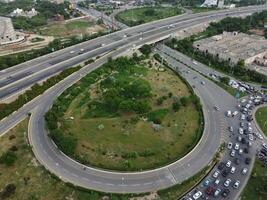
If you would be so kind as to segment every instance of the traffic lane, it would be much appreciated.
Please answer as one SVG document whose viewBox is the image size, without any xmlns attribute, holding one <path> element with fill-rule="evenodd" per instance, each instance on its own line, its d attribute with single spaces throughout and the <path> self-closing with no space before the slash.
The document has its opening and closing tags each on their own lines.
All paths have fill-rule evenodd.
<svg viewBox="0 0 267 200">
<path fill-rule="evenodd" d="M 228 14 L 233 13 L 234 10 L 227 10 L 229 11 L 224 10 L 226 11 L 221 11 L 206 13 L 201 13 L 189 15 L 179 16 L 177 16 L 149 23 L 130 28 L 128 28 L 125 30 L 120 31 L 104 36 L 88 41 L 66 48 L 50 54 L 50 55 L 54 55 L 61 54 L 74 50 L 77 50 L 77 46 L 88 46 L 88 43 L 92 42 L 93 43 L 103 40 L 103 39 L 115 34 L 127 33 L 131 33 L 131 34 L 139 32 L 143 30 L 146 30 L 146 28 L 157 27 L 165 25 L 166 26 L 170 24 L 171 23 L 177 23 L 177 19 L 179 21 L 183 20 L 197 17 L 202 16 L 209 15 L 214 12 L 214 16 L 217 16 L 222 14 L 223 12 L 225 17 L 228 12 Z M 235 12 L 243 13 L 247 10 L 249 10 L 249 12 L 258 11 L 266 9 L 266 6 L 260 7 L 256 7 L 255 5 L 255 7 L 247 9 L 248 8 L 238 9 L 240 10 L 235 10 Z M 31 66 L 34 64 L 39 63 L 46 60 L 46 55 L 27 62 Z M 22 68 L 22 65 L 18 65 L 16 66 L 5 70 L 10 72 L 19 68 Z"/>
</svg>

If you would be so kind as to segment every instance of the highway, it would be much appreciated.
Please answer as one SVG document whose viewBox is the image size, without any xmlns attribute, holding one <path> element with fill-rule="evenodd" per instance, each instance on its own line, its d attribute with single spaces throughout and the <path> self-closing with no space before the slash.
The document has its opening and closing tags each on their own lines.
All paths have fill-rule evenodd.
<svg viewBox="0 0 267 200">
<path fill-rule="evenodd" d="M 48 137 L 45 128 L 44 113 L 52 106 L 53 102 L 63 91 L 83 77 L 106 62 L 109 56 L 113 57 L 117 57 L 127 50 L 147 43 L 156 41 L 160 38 L 166 37 L 173 32 L 197 24 L 219 18 L 225 17 L 228 12 L 248 14 L 248 10 L 244 9 L 240 10 L 223 11 L 216 14 L 203 14 L 203 16 L 195 15 L 176 17 L 136 27 L 137 34 L 126 38 L 121 39 L 92 51 L 100 51 L 103 49 L 110 53 L 104 55 L 93 63 L 84 67 L 80 70 L 60 82 L 35 99 L 28 103 L 23 107 L 0 122 L 1 136 L 26 117 L 31 112 L 28 134 L 30 143 L 37 159 L 52 173 L 56 175 L 63 180 L 82 187 L 108 192 L 123 193 L 137 193 L 153 191 L 169 187 L 185 180 L 198 172 L 210 162 L 216 151 L 223 137 L 224 140 L 229 124 L 233 121 L 225 118 L 224 113 L 228 110 L 235 110 L 238 101 L 214 83 L 193 70 L 187 73 L 188 69 L 187 67 L 173 59 L 171 67 L 175 70 L 179 70 L 186 79 L 190 85 L 195 85 L 194 91 L 200 98 L 203 105 L 203 109 L 205 121 L 205 127 L 203 135 L 196 147 L 188 154 L 183 158 L 171 164 L 161 168 L 142 172 L 130 173 L 113 172 L 87 167 L 85 171 L 82 165 L 67 157 L 57 149 Z M 2 74 L 8 73 L 13 74 L 25 70 L 16 66 L 12 72 L 11 68 Z M 61 53 L 69 54 L 70 49 L 74 48 L 77 52 L 83 44 L 81 46 L 72 47 L 66 50 L 62 50 Z M 13 82 L 14 88 L 19 87 L 25 79 L 21 79 Z M 267 8 L 262 6 L 254 9 L 250 8 L 249 13 Z M 125 33 L 134 29 L 129 28 L 110 35 Z M 154 27 L 158 23 L 157 28 L 145 30 L 150 26 Z M 82 54 L 70 59 L 77 59 L 86 54 Z M 214 106 L 218 106 L 221 111 L 215 111 Z M 102 39 L 112 37 L 109 35 L 97 40 L 102 41 Z M 205 85 L 201 85 L 201 81 L 205 81 Z M 175 23 L 173 28 L 168 26 Z M 31 70 L 35 67 L 26 67 Z M 138 34 L 138 29 L 143 31 Z M 45 62 L 46 55 L 42 58 Z M 234 197 L 238 193 L 232 193 Z"/>
<path fill-rule="evenodd" d="M 246 148 L 250 149 L 247 154 L 243 153 L 240 157 L 237 152 L 235 157 L 230 156 L 230 150 L 226 149 L 225 153 L 220 161 L 225 165 L 228 160 L 232 162 L 231 166 L 236 168 L 236 173 L 231 174 L 226 177 L 219 175 L 219 179 L 221 183 L 219 185 L 213 184 L 216 179 L 212 176 L 216 170 L 217 172 L 219 163 L 210 173 L 205 180 L 209 180 L 209 186 L 213 188 L 214 190 L 219 188 L 222 192 L 226 187 L 221 185 L 229 178 L 234 182 L 236 180 L 240 181 L 240 188 L 244 188 L 251 172 L 253 164 L 248 165 L 244 163 L 245 158 L 250 157 L 254 161 L 256 153 L 261 147 L 262 141 L 258 140 L 254 136 L 253 146 L 249 147 L 246 143 L 244 144 L 237 140 L 237 136 L 242 136 L 248 140 L 248 136 L 238 134 L 238 130 L 240 127 L 240 122 L 248 123 L 244 120 L 240 120 L 240 114 L 236 115 L 238 116 L 228 118 L 226 117 L 227 126 L 226 131 L 223 132 L 221 136 L 222 142 L 227 144 L 230 142 L 233 144 L 238 143 L 242 149 Z M 192 62 L 186 64 L 190 66 L 200 73 L 206 75 L 214 72 L 212 69 L 200 63 L 196 66 L 191 59 L 182 54 L 163 45 L 156 51 L 172 66 L 184 65 L 176 59 L 178 58 L 184 62 L 183 58 L 187 60 L 187 62 Z M 204 180 L 192 191 L 186 197 L 192 197 L 196 191 L 201 191 L 205 195 L 210 197 L 214 195 L 206 195 L 206 191 L 208 186 L 204 186 Z M 243 189 L 233 189 L 232 187 L 228 187 L 231 191 L 228 197 L 225 198 L 221 197 L 221 199 L 229 199 L 230 200 L 238 198 L 242 190 Z M 237 99 L 234 106 L 230 107 L 227 103 L 223 109 L 223 114 L 228 110 L 235 111 L 237 110 L 239 112 L 237 105 L 242 103 Z M 245 168 L 249 169 L 247 175 L 242 175 L 240 171 Z M 200 82 L 203 81 L 202 77 L 194 74 L 194 78 Z M 186 68 L 184 73 L 191 74 L 192 73 L 190 68 Z M 253 131 L 256 132 L 257 130 L 255 124 L 252 122 Z M 236 157 L 240 160 L 240 164 L 237 165 L 235 162 Z M 230 132 L 228 127 L 233 127 L 233 132 Z M 212 93 L 212 95 L 219 95 L 216 93 Z M 221 110 L 221 107 L 218 108 Z M 217 199 L 220 199 L 218 196 Z"/>
<path fill-rule="evenodd" d="M 96 56 L 110 52 L 121 46 L 131 43 L 133 44 L 148 37 L 155 35 L 167 36 L 178 30 L 200 23 L 222 18 L 226 16 L 233 15 L 247 14 L 265 9 L 267 8 L 262 6 L 260 7 L 254 7 L 232 10 L 226 10 L 217 12 L 194 14 L 177 16 L 162 20 L 122 30 L 88 41 L 51 53 L 10 68 L 0 71 L 0 102 L 12 96 L 15 96 L 19 93 L 32 85 L 58 73 L 66 68 L 76 65 Z M 84 49 L 83 53 L 79 55 L 80 49 Z M 169 27 L 171 23 L 173 26 Z"/>
</svg>

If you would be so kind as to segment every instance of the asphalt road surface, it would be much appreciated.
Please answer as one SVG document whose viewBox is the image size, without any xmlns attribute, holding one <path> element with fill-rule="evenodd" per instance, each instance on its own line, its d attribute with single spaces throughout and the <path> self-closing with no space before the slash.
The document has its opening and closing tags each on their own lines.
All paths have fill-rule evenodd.
<svg viewBox="0 0 267 200">
<path fill-rule="evenodd" d="M 79 80 L 79 79 L 105 63 L 109 56 L 116 57 L 128 49 L 132 48 L 134 44 L 138 46 L 148 42 L 154 41 L 179 29 L 194 25 L 209 20 L 225 16 L 225 12 L 222 16 L 213 14 L 209 16 L 193 18 L 186 20 L 177 23 L 173 29 L 166 26 L 142 34 L 142 39 L 128 42 L 115 50 L 111 51 L 110 55 L 105 55 L 91 64 L 82 68 L 82 69 L 68 77 L 48 90 L 42 95 L 27 104 L 16 112 L 0 122 L 1 135 L 14 126 L 32 111 L 29 127 L 29 138 L 35 155 L 40 162 L 49 170 L 63 180 L 83 187 L 107 192 L 126 193 L 137 193 L 157 190 L 169 187 L 185 180 L 195 174 L 210 162 L 218 147 L 222 136 L 226 134 L 227 127 L 230 121 L 224 117 L 225 110 L 235 110 L 237 102 L 235 99 L 218 86 L 195 71 L 188 72 L 188 68 L 173 59 L 171 66 L 176 70 L 181 71 L 183 75 L 190 84 L 195 86 L 195 92 L 200 98 L 203 105 L 203 109 L 205 120 L 205 128 L 203 136 L 197 146 L 187 155 L 183 158 L 167 166 L 158 169 L 136 173 L 127 173 L 113 172 L 87 167 L 85 171 L 82 165 L 74 161 L 67 157 L 58 150 L 47 136 L 44 121 L 44 114 L 52 105 L 55 98 L 61 94 L 64 90 Z M 220 111 L 213 110 L 215 105 L 219 107 Z M 173 18 L 168 21 L 169 25 L 172 20 L 177 18 Z M 206 84 L 201 84 L 202 80 Z M 261 5 L 260 9 L 264 9 Z M 251 13 L 254 10 L 250 9 Z M 247 13 L 243 11 L 237 11 Z"/>
<path fill-rule="evenodd" d="M 187 15 L 177 16 L 162 20 L 126 29 L 104 36 L 69 47 L 40 57 L 13 67 L 0 71 L 0 101 L 3 101 L 9 97 L 14 96 L 35 83 L 39 82 L 69 67 L 71 67 L 98 55 L 102 55 L 115 50 L 119 47 L 130 43 L 134 44 L 141 40 L 154 36 L 159 35 L 165 36 L 182 29 L 200 23 L 222 18 L 226 16 L 235 15 L 248 14 L 253 12 L 262 10 L 267 8 L 265 5 L 260 7 L 254 7 L 231 10 L 227 10 L 216 12 L 204 13 Z M 80 53 L 81 49 L 85 49 L 81 55 Z M 174 26 L 170 26 L 171 23 Z"/>
</svg>

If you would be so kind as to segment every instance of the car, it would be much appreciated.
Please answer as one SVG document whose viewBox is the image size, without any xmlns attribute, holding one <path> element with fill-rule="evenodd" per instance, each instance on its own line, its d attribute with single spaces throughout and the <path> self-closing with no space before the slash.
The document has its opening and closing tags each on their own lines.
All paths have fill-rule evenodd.
<svg viewBox="0 0 267 200">
<path fill-rule="evenodd" d="M 267 144 L 266 143 L 262 143 L 262 145 L 266 150 L 267 148 Z"/>
<path fill-rule="evenodd" d="M 103 43 L 102 42 L 101 47 L 104 47 L 106 45 Z"/>
<path fill-rule="evenodd" d="M 238 180 L 234 182 L 236 183 L 233 184 L 233 188 L 238 189 L 240 184 L 240 181 Z"/>
<path fill-rule="evenodd" d="M 222 195 L 221 193 L 222 197 L 226 198 L 229 194 L 230 192 L 230 190 L 229 189 L 225 189 L 222 193 Z"/>
<path fill-rule="evenodd" d="M 230 110 L 228 111 L 227 111 L 226 115 L 227 117 L 231 117 L 232 115 Z"/>
<path fill-rule="evenodd" d="M 213 174 L 213 177 L 216 178 L 219 176 L 220 172 L 216 170 Z"/>
<path fill-rule="evenodd" d="M 244 122 L 240 122 L 240 127 L 244 127 Z"/>
<path fill-rule="evenodd" d="M 214 192 L 214 188 L 210 186 L 205 190 L 207 191 L 205 191 L 207 195 L 212 195 Z"/>
<path fill-rule="evenodd" d="M 195 61 L 193 61 L 193 64 L 197 65 L 198 63 Z"/>
<path fill-rule="evenodd" d="M 248 137 L 250 141 L 253 141 L 253 135 L 252 134 L 248 134 Z"/>
<path fill-rule="evenodd" d="M 240 163 L 240 159 L 239 158 L 235 158 L 234 163 L 237 165 L 241 164 Z"/>
<path fill-rule="evenodd" d="M 245 114 L 242 114 L 241 116 L 241 120 L 245 120 Z M 246 109 L 246 111 L 247 111 L 247 110 Z"/>
<path fill-rule="evenodd" d="M 233 150 L 232 150 L 230 154 L 231 157 L 234 157 L 235 156 L 235 152 L 237 151 Z"/>
<path fill-rule="evenodd" d="M 216 189 L 214 193 L 214 197 L 216 197 L 221 193 L 221 189 L 217 188 L 219 189 Z"/>
<path fill-rule="evenodd" d="M 246 175 L 248 170 L 247 168 L 243 168 L 241 172 L 243 175 Z"/>
<path fill-rule="evenodd" d="M 248 154 L 249 153 L 249 149 L 248 148 L 244 148 L 244 153 Z"/>
<path fill-rule="evenodd" d="M 195 200 L 199 199 L 202 195 L 202 193 L 203 192 L 199 191 L 197 192 L 193 195 L 193 199 Z"/>
<path fill-rule="evenodd" d="M 206 181 L 205 179 L 203 185 L 206 186 L 208 186 L 210 183 L 211 182 L 210 179 L 206 179 Z"/>
<path fill-rule="evenodd" d="M 233 115 L 233 117 L 237 115 L 238 113 L 238 111 L 234 111 L 232 115 Z"/>
<path fill-rule="evenodd" d="M 248 127 L 248 133 L 252 133 L 252 127 Z"/>
<path fill-rule="evenodd" d="M 246 143 L 246 139 L 245 138 L 241 138 L 241 143 L 244 144 Z"/>
<path fill-rule="evenodd" d="M 230 170 L 227 169 L 223 170 L 222 175 L 223 177 L 227 177 L 229 173 L 229 171 Z"/>
<path fill-rule="evenodd" d="M 239 149 L 238 153 L 240 156 L 243 152 L 243 150 L 241 149 Z"/>
<path fill-rule="evenodd" d="M 245 157 L 245 164 L 249 165 L 251 161 L 251 158 L 247 157 L 246 159 Z"/>
<path fill-rule="evenodd" d="M 241 136 L 244 132 L 242 128 L 239 128 L 238 130 L 240 135 L 241 133 Z"/>
<path fill-rule="evenodd" d="M 236 167 L 232 166 L 230 171 L 233 175 L 235 173 L 236 169 Z"/>
<path fill-rule="evenodd" d="M 74 54 L 76 52 L 74 51 L 70 51 L 70 54 Z"/>
<path fill-rule="evenodd" d="M 234 149 L 237 150 L 239 149 L 239 144 L 237 143 L 235 143 Z"/>
<path fill-rule="evenodd" d="M 218 165 L 218 169 L 221 170 L 224 168 L 225 164 L 222 162 Z"/>
<path fill-rule="evenodd" d="M 252 142 L 250 141 L 247 142 L 248 147 L 252 146 Z"/>
<path fill-rule="evenodd" d="M 233 127 L 231 125 L 229 128 L 230 133 L 231 132 L 233 132 Z"/>
<path fill-rule="evenodd" d="M 231 181 L 232 180 L 228 178 L 224 183 L 224 186 L 227 187 L 230 185 Z"/>
<path fill-rule="evenodd" d="M 202 83 L 200 84 L 205 85 L 205 82 L 203 81 L 200 82 Z"/>
<path fill-rule="evenodd" d="M 227 147 L 229 150 L 232 149 L 233 144 L 230 142 L 229 142 L 227 146 Z"/>
<path fill-rule="evenodd" d="M 229 168 L 231 165 L 231 161 L 229 159 L 226 164 L 227 165 L 225 166 Z"/>
<path fill-rule="evenodd" d="M 217 185 L 220 183 L 220 179 L 215 179 L 214 184 Z"/>
</svg>

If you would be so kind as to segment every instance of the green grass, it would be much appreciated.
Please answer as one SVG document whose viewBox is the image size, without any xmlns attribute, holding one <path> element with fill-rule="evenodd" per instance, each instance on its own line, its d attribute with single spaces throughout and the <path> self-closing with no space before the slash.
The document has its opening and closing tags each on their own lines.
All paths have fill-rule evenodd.
<svg viewBox="0 0 267 200">
<path fill-rule="evenodd" d="M 182 10 L 180 8 L 170 7 L 146 7 L 144 8 L 139 8 L 127 10 L 119 13 L 115 16 L 117 20 L 122 21 L 120 22 L 124 23 L 129 26 L 133 26 L 161 19 L 173 16 L 182 14 Z"/>
<path fill-rule="evenodd" d="M 256 119 L 258 124 L 265 135 L 267 136 L 267 107 L 261 107 L 263 108 L 259 108 L 257 111 L 255 117 L 256 115 Z"/>
<path fill-rule="evenodd" d="M 192 103 L 187 106 L 183 107 L 177 112 L 172 112 L 172 106 L 173 98 L 179 98 L 190 95 L 188 88 L 172 71 L 159 72 L 154 69 L 148 69 L 143 66 L 136 66 L 128 70 L 123 69 L 116 72 L 112 72 L 108 77 L 112 77 L 113 84 L 103 79 L 92 85 L 73 100 L 65 114 L 62 130 L 66 134 L 70 134 L 76 138 L 78 143 L 75 153 L 74 158 L 78 159 L 87 164 L 103 168 L 128 171 L 149 169 L 164 165 L 180 158 L 186 154 L 195 145 L 199 138 L 198 128 L 199 129 L 200 114 Z M 146 99 L 151 107 L 151 111 L 143 116 L 133 112 L 118 112 L 114 113 L 108 112 L 103 108 L 102 99 L 103 91 L 114 85 L 126 81 L 137 82 L 141 80 L 148 82 L 151 88 L 151 96 Z M 159 131 L 155 131 L 152 127 L 151 121 L 156 118 L 161 119 L 161 127 Z M 160 105 L 157 104 L 157 99 L 165 95 L 168 98 Z M 97 100 L 101 103 L 93 108 L 88 106 L 91 102 Z M 169 92 L 173 94 L 173 97 L 168 97 Z"/>
<path fill-rule="evenodd" d="M 220 10 L 219 8 L 212 8 L 198 7 L 194 7 L 190 9 L 194 12 L 192 13 L 197 13 L 206 12 Z"/>
<path fill-rule="evenodd" d="M 45 35 L 57 37 L 64 37 L 71 36 L 79 34 L 83 34 L 90 33 L 89 28 L 91 29 L 94 28 L 95 24 L 93 22 L 86 20 L 81 20 L 83 19 L 79 20 L 78 20 L 65 23 L 63 22 L 54 23 L 49 25 L 43 26 L 45 27 L 41 27 L 37 30 L 43 35 Z"/>
<path fill-rule="evenodd" d="M 242 194 L 242 200 L 263 200 L 267 199 L 267 168 L 261 161 L 257 160 L 256 159 L 254 166 L 251 176 Z"/>
</svg>

